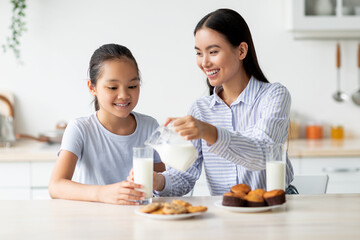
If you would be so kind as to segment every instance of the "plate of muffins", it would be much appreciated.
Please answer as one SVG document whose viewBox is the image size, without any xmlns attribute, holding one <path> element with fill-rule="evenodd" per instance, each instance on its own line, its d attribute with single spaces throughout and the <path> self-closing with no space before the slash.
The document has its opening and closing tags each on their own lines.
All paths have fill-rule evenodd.
<svg viewBox="0 0 360 240">
<path fill-rule="evenodd" d="M 227 210 L 235 212 L 245 212 L 243 213 L 252 212 L 264 212 L 284 205 L 286 201 L 285 193 L 283 190 L 279 189 L 268 191 L 263 190 L 265 189 L 257 189 L 251 190 L 250 186 L 246 184 L 237 184 L 232 187 L 230 191 L 224 194 L 222 201 L 215 202 L 215 206 L 220 207 Z"/>
</svg>

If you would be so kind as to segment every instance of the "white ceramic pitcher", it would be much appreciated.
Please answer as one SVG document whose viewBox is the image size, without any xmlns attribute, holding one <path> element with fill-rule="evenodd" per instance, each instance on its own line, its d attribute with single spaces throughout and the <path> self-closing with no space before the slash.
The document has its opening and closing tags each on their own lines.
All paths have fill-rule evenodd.
<svg viewBox="0 0 360 240">
<path fill-rule="evenodd" d="M 167 165 L 180 171 L 186 171 L 195 161 L 197 159 L 198 153 L 191 141 L 187 141 L 175 132 L 169 127 L 159 126 L 145 142 L 145 145 L 148 145 L 152 147 L 158 152 L 160 156 L 162 161 Z"/>
</svg>

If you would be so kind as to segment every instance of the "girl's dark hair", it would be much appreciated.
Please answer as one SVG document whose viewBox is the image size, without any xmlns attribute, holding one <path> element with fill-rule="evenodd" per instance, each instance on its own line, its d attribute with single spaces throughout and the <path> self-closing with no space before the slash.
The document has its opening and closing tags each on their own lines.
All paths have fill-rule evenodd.
<svg viewBox="0 0 360 240">
<path fill-rule="evenodd" d="M 219 9 L 215 11 L 208 14 L 200 20 L 196 26 L 194 32 L 195 36 L 196 32 L 205 26 L 206 27 L 214 30 L 222 34 L 229 42 L 233 47 L 238 47 L 241 42 L 246 42 L 248 46 L 248 51 L 247 55 L 243 61 L 245 70 L 247 74 L 252 75 L 257 79 L 264 82 L 269 82 L 263 73 L 258 63 L 256 54 L 255 49 L 251 35 L 250 30 L 247 24 L 240 14 L 233 10 L 229 9 Z M 207 83 L 209 87 L 209 92 L 212 96 L 214 87 L 210 85 L 207 78 Z"/>
<path fill-rule="evenodd" d="M 130 50 L 126 47 L 121 45 L 115 44 L 105 44 L 98 48 L 93 54 L 90 60 L 89 69 L 89 75 L 92 86 L 96 86 L 98 78 L 101 76 L 103 63 L 109 60 L 113 60 L 115 59 L 122 60 L 125 58 L 133 61 L 138 72 L 139 77 L 140 79 L 140 74 L 138 66 L 136 61 Z M 99 110 L 99 106 L 97 97 L 95 95 L 94 100 L 95 111 Z"/>
</svg>

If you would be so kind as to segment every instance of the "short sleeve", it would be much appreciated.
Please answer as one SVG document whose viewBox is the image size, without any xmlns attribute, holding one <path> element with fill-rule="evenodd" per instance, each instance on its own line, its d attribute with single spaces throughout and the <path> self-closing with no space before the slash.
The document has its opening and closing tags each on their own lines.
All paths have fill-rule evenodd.
<svg viewBox="0 0 360 240">
<path fill-rule="evenodd" d="M 69 122 L 64 132 L 62 140 L 61 147 L 58 153 L 58 156 L 62 150 L 64 150 L 69 151 L 73 153 L 80 159 L 82 155 L 82 150 L 84 145 L 83 136 L 81 129 L 76 122 L 76 120 L 72 120 L 74 121 Z"/>
</svg>

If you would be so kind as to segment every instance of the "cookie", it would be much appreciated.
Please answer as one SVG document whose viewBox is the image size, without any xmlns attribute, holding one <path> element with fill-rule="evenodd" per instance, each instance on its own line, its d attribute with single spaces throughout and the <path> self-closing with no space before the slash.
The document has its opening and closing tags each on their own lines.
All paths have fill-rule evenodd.
<svg viewBox="0 0 360 240">
<path fill-rule="evenodd" d="M 174 199 L 172 202 L 173 204 L 186 207 L 191 206 L 191 204 L 187 202 L 182 200 L 178 200 Z"/>
<path fill-rule="evenodd" d="M 165 215 L 165 214 L 162 207 L 158 209 L 150 213 L 150 214 Z"/>
<path fill-rule="evenodd" d="M 163 208 L 164 213 L 167 214 L 181 214 L 186 213 L 188 212 L 186 208 L 186 207 L 174 204 L 168 203 L 166 203 Z"/>
<path fill-rule="evenodd" d="M 151 203 L 147 205 L 140 207 L 139 211 L 143 212 L 144 213 L 152 213 L 152 212 L 157 210 L 161 208 L 162 207 L 162 203 L 156 202 L 152 203 Z"/>
<path fill-rule="evenodd" d="M 207 207 L 206 206 L 202 206 L 200 205 L 198 206 L 188 206 L 187 208 L 188 212 L 192 213 L 199 212 L 203 212 L 207 211 Z"/>
</svg>

